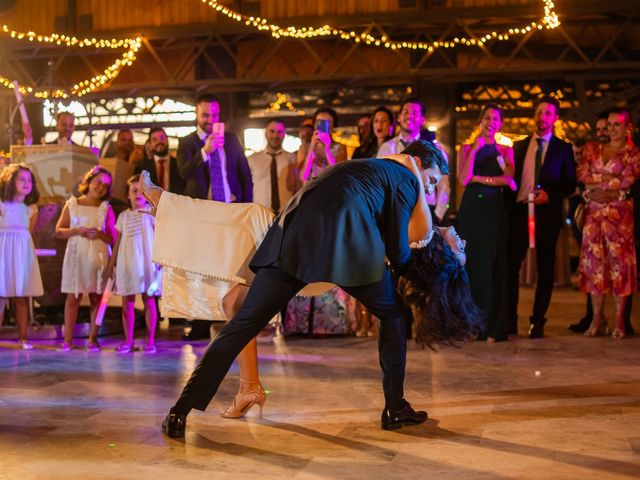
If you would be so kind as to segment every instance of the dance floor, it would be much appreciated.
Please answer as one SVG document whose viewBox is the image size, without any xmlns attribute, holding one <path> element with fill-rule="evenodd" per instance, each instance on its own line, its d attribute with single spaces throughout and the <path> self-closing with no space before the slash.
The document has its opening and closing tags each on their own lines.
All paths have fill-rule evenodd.
<svg viewBox="0 0 640 480">
<path fill-rule="evenodd" d="M 584 297 L 573 290 L 556 290 L 545 340 L 529 340 L 523 335 L 499 344 L 477 343 L 433 353 L 410 344 L 405 396 L 416 408 L 428 410 L 430 418 L 425 424 L 390 432 L 380 430 L 379 417 L 383 404 L 375 339 L 365 338 L 277 338 L 274 343 L 259 345 L 262 380 L 269 393 L 262 420 L 254 410 L 243 420 L 220 419 L 218 412 L 230 404 L 238 384 L 235 366 L 207 412 L 191 414 L 185 439 L 169 440 L 160 431 L 161 421 L 182 387 L 206 343 L 182 343 L 178 327 L 160 329 L 157 355 L 114 353 L 119 338 L 107 337 L 100 353 L 54 351 L 52 340 L 35 341 L 35 351 L 19 351 L 4 329 L 0 352 L 0 479 L 219 479 L 506 479 L 600 479 L 640 477 L 640 336 L 617 342 L 606 337 L 588 338 L 568 332 L 566 326 L 583 314 Z M 523 289 L 522 311 L 531 309 L 531 290 Z M 634 325 L 639 331 L 638 310 L 634 308 Z"/>
</svg>

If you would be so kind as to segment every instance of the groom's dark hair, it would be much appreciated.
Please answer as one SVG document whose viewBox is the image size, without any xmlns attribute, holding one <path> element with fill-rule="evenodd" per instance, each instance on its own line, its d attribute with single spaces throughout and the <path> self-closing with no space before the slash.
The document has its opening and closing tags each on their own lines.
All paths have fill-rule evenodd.
<svg viewBox="0 0 640 480">
<path fill-rule="evenodd" d="M 443 175 L 447 175 L 449 171 L 448 165 L 442 153 L 433 142 L 422 140 L 416 140 L 407 146 L 401 153 L 420 158 L 421 162 L 420 168 L 423 170 L 434 166 L 438 166 Z"/>
</svg>

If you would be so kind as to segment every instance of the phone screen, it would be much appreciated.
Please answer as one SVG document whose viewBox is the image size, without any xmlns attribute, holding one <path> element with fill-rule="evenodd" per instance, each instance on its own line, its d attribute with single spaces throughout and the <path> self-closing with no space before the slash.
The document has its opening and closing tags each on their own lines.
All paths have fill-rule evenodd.
<svg viewBox="0 0 640 480">
<path fill-rule="evenodd" d="M 325 133 L 329 133 L 330 124 L 330 120 L 326 119 L 320 119 L 316 121 L 316 129 L 321 132 Z"/>
<path fill-rule="evenodd" d="M 212 126 L 212 133 L 217 136 L 222 136 L 224 135 L 225 125 L 223 122 L 214 122 Z"/>
</svg>

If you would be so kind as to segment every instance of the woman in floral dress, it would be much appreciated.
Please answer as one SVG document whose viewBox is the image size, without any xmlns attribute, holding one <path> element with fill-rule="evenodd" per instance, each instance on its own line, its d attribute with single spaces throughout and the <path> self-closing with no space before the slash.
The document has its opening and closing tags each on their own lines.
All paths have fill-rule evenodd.
<svg viewBox="0 0 640 480">
<path fill-rule="evenodd" d="M 580 260 L 579 277 L 581 290 L 592 294 L 594 314 L 590 328 L 585 332 L 585 336 L 596 336 L 605 332 L 607 325 L 603 317 L 604 298 L 607 293 L 615 298 L 616 311 L 615 325 L 612 338 L 621 340 L 625 335 L 623 313 L 626 300 L 637 288 L 633 214 L 633 200 L 628 198 L 628 189 L 640 174 L 640 150 L 630 142 L 631 123 L 629 111 L 617 108 L 609 114 L 608 121 L 611 140 L 608 144 L 590 143 L 585 146 L 581 163 L 578 167 L 578 180 L 585 184 L 587 205 Z"/>
</svg>

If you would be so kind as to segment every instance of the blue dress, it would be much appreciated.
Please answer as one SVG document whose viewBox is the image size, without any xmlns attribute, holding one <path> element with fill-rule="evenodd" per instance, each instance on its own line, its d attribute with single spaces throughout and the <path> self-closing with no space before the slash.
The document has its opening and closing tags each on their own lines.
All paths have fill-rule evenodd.
<svg viewBox="0 0 640 480">
<path fill-rule="evenodd" d="M 506 255 L 507 231 L 507 215 L 502 191 L 507 187 L 492 186 L 476 183 L 469 183 L 464 192 L 459 210 L 457 228 L 460 236 L 467 241 L 466 250 L 467 258 L 466 267 L 469 277 L 472 296 L 476 304 L 484 312 L 485 326 L 485 335 L 493 338 L 498 341 L 507 339 L 508 334 L 507 315 L 507 259 Z M 483 147 L 476 153 L 473 171 L 473 175 L 494 177 L 502 176 L 503 172 L 498 162 L 499 151 L 494 143 Z"/>
</svg>

